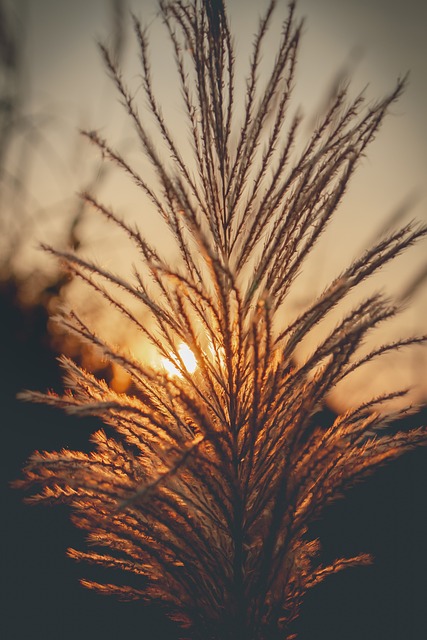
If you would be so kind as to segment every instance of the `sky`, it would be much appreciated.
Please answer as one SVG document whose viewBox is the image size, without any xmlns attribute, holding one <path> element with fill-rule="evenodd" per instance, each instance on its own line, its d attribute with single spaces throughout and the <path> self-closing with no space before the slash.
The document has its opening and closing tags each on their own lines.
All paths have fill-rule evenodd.
<svg viewBox="0 0 427 640">
<path fill-rule="evenodd" d="M 350 75 L 355 94 L 365 88 L 369 100 L 380 98 L 394 87 L 397 78 L 409 72 L 409 82 L 405 94 L 392 108 L 383 128 L 357 173 L 339 214 L 308 265 L 293 303 L 297 311 L 376 237 L 390 216 L 411 201 L 411 206 L 402 221 L 415 217 L 427 222 L 427 128 L 424 121 L 427 108 L 427 40 L 425 36 L 427 4 L 418 0 L 398 1 L 299 0 L 297 12 L 305 21 L 295 93 L 295 107 L 301 105 L 306 116 L 307 131 L 337 75 L 345 71 Z M 75 195 L 93 181 L 100 172 L 100 165 L 94 152 L 78 133 L 79 128 L 99 129 L 102 136 L 125 147 L 134 159 L 138 153 L 123 111 L 104 71 L 96 44 L 100 41 L 112 44 L 113 36 L 111 3 L 107 0 L 38 0 L 26 3 L 26 31 L 27 89 L 31 113 L 46 116 L 43 128 L 45 146 L 31 170 L 31 190 L 41 214 L 36 221 L 33 237 L 54 243 L 61 242 L 64 215 L 69 215 L 75 205 Z M 172 59 L 169 55 L 155 0 L 129 0 L 125 3 L 149 28 L 153 74 L 159 98 L 168 119 L 175 122 L 178 138 L 186 132 L 180 125 L 180 107 Z M 244 62 L 250 55 L 252 40 L 264 3 L 257 0 L 230 0 L 227 5 L 237 53 L 237 88 L 244 92 Z M 141 204 L 140 195 L 118 176 L 110 174 L 102 185 L 102 196 L 117 207 L 118 211 L 140 221 L 155 240 L 162 232 Z M 84 221 L 84 236 L 92 255 L 109 266 L 124 262 L 122 246 L 110 232 L 100 228 L 92 218 Z M 425 242 L 390 268 L 378 285 L 396 292 L 407 283 L 425 262 L 426 248 Z M 391 337 L 403 327 L 411 333 L 425 333 L 425 316 L 427 309 L 427 288 L 423 287 L 399 324 L 379 338 Z M 427 360 L 419 355 L 403 354 L 397 382 L 398 386 L 421 380 L 427 398 Z M 139 72 L 128 21 L 123 62 L 126 76 L 138 95 Z M 274 56 L 281 20 L 286 14 L 287 3 L 279 2 L 270 40 L 264 54 L 266 61 Z M 22 264 L 31 270 L 34 261 L 41 261 L 41 252 L 31 249 Z"/>
<path fill-rule="evenodd" d="M 427 159 L 427 130 L 423 121 L 427 106 L 427 81 L 425 70 L 427 51 L 425 28 L 427 21 L 427 6 L 418 0 L 403 2 L 379 0 L 356 2 L 348 0 L 299 0 L 298 13 L 306 18 L 305 33 L 301 53 L 297 92 L 304 107 L 308 112 L 320 102 L 327 85 L 351 58 L 358 58 L 354 64 L 354 85 L 357 90 L 370 83 L 370 97 L 380 96 L 393 86 L 397 77 L 410 71 L 410 81 L 405 95 L 396 107 L 381 141 L 373 151 L 372 166 L 382 178 L 380 185 L 381 201 L 387 205 L 392 199 L 389 193 L 418 186 L 424 182 Z M 98 123 L 100 118 L 107 124 L 115 114 L 95 42 L 100 39 L 108 42 L 111 29 L 111 11 L 109 0 L 91 0 L 90 4 L 83 0 L 39 0 L 29 3 L 28 52 L 30 61 L 29 74 L 33 98 L 41 105 L 62 107 L 67 115 Z M 228 7 L 238 53 L 242 58 L 249 53 L 252 39 L 263 4 L 257 0 L 230 0 Z M 130 0 L 126 3 L 146 23 L 152 26 L 153 66 L 160 65 L 161 81 L 167 88 L 173 75 L 173 65 L 165 57 L 164 36 L 157 13 L 155 0 Z M 276 23 L 286 14 L 286 2 L 279 2 Z M 274 42 L 269 50 L 265 55 L 274 55 Z M 134 59 L 128 65 L 137 72 Z"/>
<path fill-rule="evenodd" d="M 306 19 L 297 86 L 297 97 L 307 114 L 321 104 L 324 93 L 338 72 L 348 64 L 354 68 L 353 81 L 356 92 L 369 83 L 368 95 L 372 98 L 381 96 L 392 88 L 398 76 L 410 71 L 410 81 L 405 95 L 394 108 L 381 138 L 371 150 L 367 169 L 363 177 L 373 211 L 378 205 L 385 211 L 412 190 L 423 186 L 427 164 L 427 129 L 424 122 L 424 115 L 427 109 L 426 42 L 427 6 L 418 0 L 403 2 L 379 0 L 364 2 L 329 0 L 300 0 L 297 12 Z M 82 0 L 38 0 L 27 4 L 29 13 L 27 48 L 29 63 L 28 73 L 33 103 L 57 116 L 61 116 L 72 129 L 75 122 L 89 126 L 117 126 L 118 115 L 117 100 L 111 92 L 95 43 L 99 40 L 111 41 L 111 11 L 109 0 L 91 0 L 90 4 Z M 164 33 L 158 17 L 155 0 L 133 0 L 126 3 L 151 27 L 153 69 L 159 71 L 159 92 L 171 99 L 169 88 L 174 76 L 172 62 L 165 56 Z M 248 56 L 263 3 L 258 0 L 230 0 L 228 7 L 239 60 Z M 128 56 L 127 77 L 139 73 L 134 60 Z M 278 2 L 276 25 L 286 14 L 286 2 Z M 270 41 L 270 49 L 264 56 L 274 55 L 274 42 Z M 425 205 L 419 205 L 418 212 L 425 213 Z M 172 96 L 172 102 L 177 102 L 177 96 Z M 381 211 L 373 215 L 386 215 Z"/>
</svg>

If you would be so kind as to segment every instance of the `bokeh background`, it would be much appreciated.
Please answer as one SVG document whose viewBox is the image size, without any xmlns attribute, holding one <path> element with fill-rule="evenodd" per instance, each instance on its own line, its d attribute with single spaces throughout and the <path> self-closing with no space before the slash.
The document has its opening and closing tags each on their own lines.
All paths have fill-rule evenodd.
<svg viewBox="0 0 427 640">
<path fill-rule="evenodd" d="M 77 284 L 68 280 L 55 262 L 39 249 L 40 242 L 72 248 L 126 274 L 133 260 L 123 240 L 82 205 L 76 194 L 88 188 L 127 219 L 135 220 L 155 242 L 161 233 L 140 193 L 110 167 L 105 167 L 78 129 L 97 129 L 147 173 L 130 127 L 102 65 L 96 42 L 104 41 L 114 50 L 138 99 L 140 80 L 129 16 L 131 9 L 149 26 L 152 49 L 152 69 L 159 98 L 184 147 L 188 144 L 171 59 L 155 0 L 1 0 L 0 5 L 0 323 L 0 380 L 3 459 L 1 467 L 5 496 L 2 523 L 2 614 L 0 618 L 0 635 L 6 639 L 107 638 L 176 638 L 176 631 L 158 612 L 104 598 L 83 590 L 77 578 L 89 575 L 89 569 L 66 559 L 66 547 L 82 545 L 82 535 L 70 526 L 67 511 L 25 507 L 20 494 L 7 488 L 33 449 L 87 448 L 89 435 L 97 426 L 94 421 L 73 420 L 44 407 L 26 406 L 14 398 L 21 389 L 62 389 L 56 354 L 65 350 L 113 381 L 117 388 L 127 383 L 119 372 L 111 369 L 55 331 L 48 319 L 60 303 L 71 301 L 84 310 L 97 328 L 146 358 L 151 356 L 145 347 Z M 393 89 L 397 77 L 411 72 L 405 94 L 394 107 L 353 182 L 336 223 L 328 231 L 303 274 L 289 304 L 289 314 L 298 313 L 331 279 L 381 232 L 415 217 L 427 222 L 426 170 L 427 166 L 427 73 L 426 4 L 420 1 L 299 0 L 298 15 L 307 16 L 294 103 L 306 113 L 306 135 L 337 83 L 350 78 L 354 94 L 365 88 L 370 101 Z M 427 531 L 427 456 L 419 450 L 379 473 L 334 507 L 316 527 L 324 545 L 325 557 L 369 551 L 376 557 L 375 566 L 341 573 L 308 596 L 298 628 L 301 639 L 420 640 L 427 633 L 427 555 L 424 547 Z M 427 352 L 418 348 L 390 358 L 337 392 L 325 409 L 325 421 L 337 410 L 381 389 L 411 385 L 421 410 L 407 424 L 426 424 Z M 426 243 L 412 250 L 373 284 L 398 296 L 412 289 L 413 295 L 400 319 L 374 337 L 376 341 L 427 332 Z M 260 0 L 229 0 L 228 5 L 237 53 L 237 86 L 242 90 L 254 32 L 264 5 Z M 264 58 L 267 70 L 280 30 L 280 19 L 286 15 L 286 2 L 280 2 Z M 303 346 L 301 357 L 314 345 Z"/>
</svg>

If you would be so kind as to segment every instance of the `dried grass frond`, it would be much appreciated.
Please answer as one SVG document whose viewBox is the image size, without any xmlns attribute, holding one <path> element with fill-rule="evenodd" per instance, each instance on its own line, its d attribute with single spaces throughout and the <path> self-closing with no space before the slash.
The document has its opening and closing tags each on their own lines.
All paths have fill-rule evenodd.
<svg viewBox="0 0 427 640">
<path fill-rule="evenodd" d="M 62 327 L 98 348 L 104 357 L 125 368 L 133 381 L 128 393 L 118 393 L 65 357 L 62 362 L 69 391 L 62 396 L 27 391 L 22 399 L 53 404 L 74 415 L 99 415 L 108 430 L 93 435 L 94 450 L 87 454 L 67 450 L 32 455 L 19 486 L 42 486 L 32 501 L 65 502 L 72 507 L 76 524 L 89 532 L 90 551 L 69 550 L 70 557 L 133 573 L 139 588 L 83 581 L 84 586 L 124 598 L 160 602 L 191 638 L 293 639 L 292 626 L 306 591 L 333 573 L 372 561 L 366 553 L 320 565 L 320 541 L 309 539 L 308 525 L 350 486 L 386 462 L 427 441 L 425 428 L 391 434 L 385 428 L 395 416 L 383 406 L 404 391 L 386 393 L 338 416 L 328 429 L 315 425 L 313 416 L 337 384 L 359 367 L 388 352 L 426 341 L 426 336 L 403 338 L 359 355 L 363 340 L 377 325 L 396 315 L 400 309 L 384 295 L 374 294 L 355 304 L 303 362 L 297 365 L 298 346 L 349 293 L 427 233 L 427 227 L 412 223 L 387 235 L 350 264 L 292 323 L 284 323 L 282 310 L 297 275 L 336 212 L 351 177 L 391 106 L 404 89 L 404 79 L 383 99 L 366 108 L 363 94 L 349 101 L 346 87 L 340 88 L 299 156 L 294 150 L 300 117 L 288 114 L 302 29 L 291 3 L 269 79 L 263 91 L 258 80 L 262 46 L 277 3 L 270 1 L 255 38 L 249 72 L 243 122 L 235 127 L 234 50 L 224 3 L 160 0 L 160 12 L 171 41 L 193 146 L 195 172 L 181 153 L 172 126 L 165 121 L 153 87 L 146 31 L 134 17 L 146 103 L 156 123 L 158 138 L 151 137 L 110 51 L 101 45 L 102 56 L 157 179 L 154 187 L 94 131 L 84 133 L 105 158 L 130 176 L 147 197 L 172 234 L 180 256 L 173 266 L 134 228 L 86 192 L 85 201 L 129 236 L 142 258 L 131 280 L 70 252 L 48 249 L 76 275 L 123 314 L 180 373 L 175 376 L 137 360 L 104 341 L 74 312 L 61 314 Z M 193 353 L 198 368 L 190 374 L 179 349 L 183 341 Z M 117 291 L 125 292 L 138 307 L 130 306 Z M 147 312 L 150 320 L 142 322 L 139 309 Z M 165 163 L 161 142 L 172 160 Z"/>
</svg>

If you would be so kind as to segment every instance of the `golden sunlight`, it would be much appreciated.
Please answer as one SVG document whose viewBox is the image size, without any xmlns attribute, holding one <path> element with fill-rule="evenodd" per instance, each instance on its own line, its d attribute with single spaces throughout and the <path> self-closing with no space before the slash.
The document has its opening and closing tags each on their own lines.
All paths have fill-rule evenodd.
<svg viewBox="0 0 427 640">
<path fill-rule="evenodd" d="M 181 343 L 178 349 L 179 356 L 184 366 L 188 373 L 194 373 L 197 367 L 197 362 L 194 354 L 189 347 L 185 343 Z M 182 374 L 179 368 L 180 364 L 177 358 L 172 353 L 169 359 L 163 356 L 161 359 L 162 364 L 169 374 L 175 376 L 181 376 Z"/>
</svg>

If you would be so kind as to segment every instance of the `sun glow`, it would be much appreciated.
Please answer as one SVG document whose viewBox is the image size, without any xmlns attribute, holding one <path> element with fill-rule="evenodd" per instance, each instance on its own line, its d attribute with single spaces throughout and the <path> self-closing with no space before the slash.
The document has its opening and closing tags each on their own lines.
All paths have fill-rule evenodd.
<svg viewBox="0 0 427 640">
<path fill-rule="evenodd" d="M 197 367 L 196 357 L 189 347 L 185 343 L 181 343 L 178 349 L 179 356 L 187 372 L 193 374 Z M 170 375 L 175 376 L 181 376 L 182 374 L 179 368 L 180 364 L 178 359 L 172 353 L 169 359 L 163 356 L 161 360 L 163 366 Z"/>
</svg>

